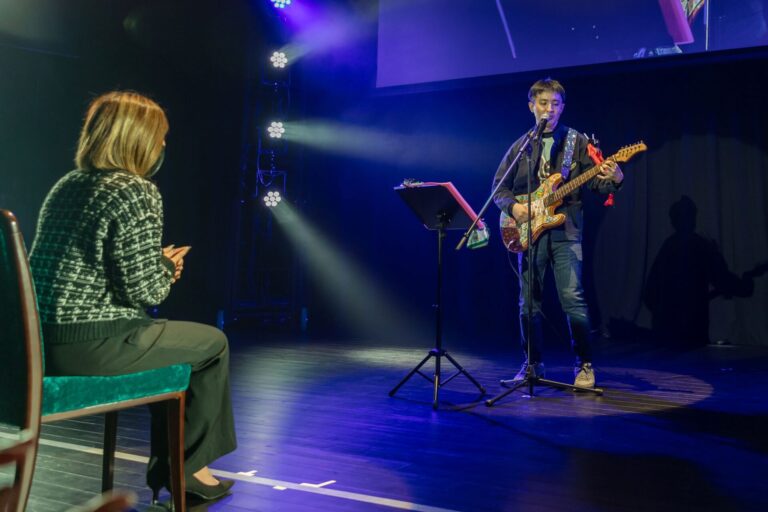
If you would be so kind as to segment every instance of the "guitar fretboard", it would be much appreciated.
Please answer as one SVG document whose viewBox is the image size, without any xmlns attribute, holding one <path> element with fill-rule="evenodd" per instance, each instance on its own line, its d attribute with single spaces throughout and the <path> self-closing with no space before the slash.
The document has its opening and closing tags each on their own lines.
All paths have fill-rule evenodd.
<svg viewBox="0 0 768 512">
<path fill-rule="evenodd" d="M 575 178 L 563 184 L 553 193 L 544 198 L 543 202 L 545 206 L 550 206 L 559 201 L 595 176 L 600 172 L 600 167 L 597 165 L 590 168 Z M 615 160 L 615 155 L 614 155 L 605 160 Z"/>
</svg>

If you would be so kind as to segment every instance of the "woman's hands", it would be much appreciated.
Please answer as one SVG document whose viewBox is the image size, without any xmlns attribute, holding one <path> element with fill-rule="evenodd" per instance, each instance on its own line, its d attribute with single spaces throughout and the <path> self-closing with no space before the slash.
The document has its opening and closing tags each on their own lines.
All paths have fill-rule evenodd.
<svg viewBox="0 0 768 512">
<path fill-rule="evenodd" d="M 183 270 L 184 262 L 184 258 L 191 248 L 191 246 L 175 247 L 175 245 L 169 245 L 163 249 L 163 255 L 174 263 L 175 267 L 174 275 L 171 282 L 174 283 L 180 279 Z"/>
</svg>

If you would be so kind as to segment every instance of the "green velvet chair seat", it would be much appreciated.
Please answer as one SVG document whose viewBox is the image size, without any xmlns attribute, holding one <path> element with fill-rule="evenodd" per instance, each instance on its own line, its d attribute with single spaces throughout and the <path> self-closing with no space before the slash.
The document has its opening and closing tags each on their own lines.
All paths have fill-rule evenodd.
<svg viewBox="0 0 768 512">
<path fill-rule="evenodd" d="M 78 376 L 44 377 L 43 383 L 42 416 L 101 405 L 109 404 L 171 392 L 185 391 L 189 384 L 191 367 L 185 363 L 136 373 L 113 376 Z"/>
</svg>

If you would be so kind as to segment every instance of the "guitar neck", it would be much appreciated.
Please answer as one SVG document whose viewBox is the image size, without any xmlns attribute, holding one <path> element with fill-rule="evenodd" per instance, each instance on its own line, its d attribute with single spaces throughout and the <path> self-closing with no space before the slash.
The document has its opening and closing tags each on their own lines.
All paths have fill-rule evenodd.
<svg viewBox="0 0 768 512">
<path fill-rule="evenodd" d="M 556 202 L 561 200 L 565 197 L 597 175 L 600 171 L 600 166 L 596 165 L 569 181 L 561 185 L 556 191 L 546 198 L 544 202 L 548 206 Z M 614 155 L 607 159 L 614 159 Z"/>
</svg>

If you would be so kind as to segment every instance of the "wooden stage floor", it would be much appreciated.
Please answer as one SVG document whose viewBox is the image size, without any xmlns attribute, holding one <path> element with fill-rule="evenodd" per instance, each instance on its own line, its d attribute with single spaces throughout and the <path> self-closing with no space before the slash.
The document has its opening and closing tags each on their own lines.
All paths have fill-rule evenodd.
<svg viewBox="0 0 768 512">
<path fill-rule="evenodd" d="M 596 363 L 598 384 L 606 390 L 603 397 L 538 388 L 533 399 L 517 391 L 489 409 L 469 381 L 460 375 L 442 388 L 440 411 L 431 410 L 431 383 L 415 375 L 392 399 L 387 393 L 427 352 L 428 348 L 387 347 L 351 342 L 251 340 L 243 337 L 232 343 L 232 376 L 239 449 L 212 465 L 217 474 L 238 480 L 232 494 L 214 503 L 193 505 L 189 510 L 310 512 L 413 510 L 426 512 L 573 511 L 768 511 L 768 350 L 748 347 L 711 348 L 679 352 L 652 347 L 603 342 Z M 44 426 L 29 512 L 60 512 L 99 493 L 100 441 L 101 417 Z M 116 486 L 139 493 L 138 511 L 149 510 L 150 491 L 143 485 L 144 462 L 148 453 L 148 413 L 143 408 L 120 416 Z M 497 381 L 511 376 L 519 365 L 517 349 L 487 353 L 459 350 L 450 352 L 493 395 L 502 391 Z M 569 355 L 553 353 L 546 377 L 562 381 L 572 380 Z M 0 480 L 10 478 L 10 469 L 1 468 Z"/>
</svg>

